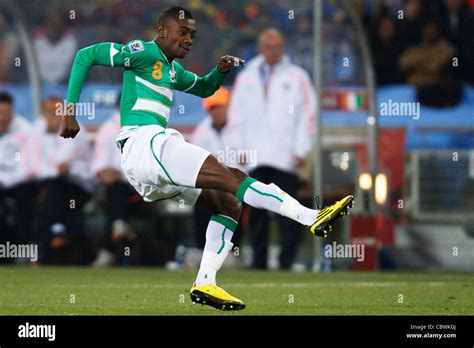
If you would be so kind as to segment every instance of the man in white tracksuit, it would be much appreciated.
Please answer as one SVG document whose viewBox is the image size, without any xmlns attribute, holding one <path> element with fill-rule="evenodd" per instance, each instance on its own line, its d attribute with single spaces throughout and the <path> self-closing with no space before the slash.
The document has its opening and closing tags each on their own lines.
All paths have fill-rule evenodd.
<svg viewBox="0 0 474 348">
<path fill-rule="evenodd" d="M 80 248 L 83 241 L 82 228 L 82 207 L 91 196 L 95 185 L 91 173 L 90 165 L 92 150 L 85 132 L 73 141 L 65 141 L 58 137 L 62 117 L 59 107 L 63 101 L 61 97 L 51 96 L 42 101 L 42 115 L 34 122 L 34 126 L 29 139 L 29 155 L 31 172 L 40 187 L 42 202 L 38 209 L 39 220 L 38 231 L 40 246 L 40 263 L 52 261 L 52 251 L 72 246 Z M 74 261 L 87 262 L 83 259 Z"/>
<path fill-rule="evenodd" d="M 13 107 L 13 99 L 8 93 L 0 92 L 0 243 L 7 241 L 14 243 L 30 243 L 33 236 L 31 232 L 32 223 L 33 201 L 32 197 L 34 189 L 34 185 L 30 180 L 30 173 L 28 167 L 28 157 L 27 142 L 29 133 L 31 130 L 31 123 L 22 117 L 14 114 Z M 11 215 L 15 215 L 15 224 L 10 224 L 7 218 L 7 200 L 11 200 L 15 203 L 15 207 Z"/>
<path fill-rule="evenodd" d="M 250 169 L 250 175 L 265 183 L 275 183 L 293 197 L 298 189 L 298 172 L 310 151 L 315 134 L 313 123 L 315 104 L 315 94 L 308 74 L 301 68 L 291 63 L 289 59 L 284 53 L 283 37 L 276 29 L 267 29 L 259 36 L 258 43 L 259 55 L 248 63 L 246 67 L 238 76 L 234 86 L 229 109 L 229 123 L 232 148 L 250 153 L 256 151 L 256 166 Z M 254 253 L 253 267 L 263 269 L 267 267 L 267 258 L 268 236 L 267 230 L 269 217 L 266 211 L 252 209 L 250 215 L 250 228 L 249 233 Z M 277 220 L 280 234 L 281 251 L 279 259 L 281 269 L 287 269 L 291 267 L 297 250 L 298 226 L 288 219 L 278 216 Z"/>
</svg>

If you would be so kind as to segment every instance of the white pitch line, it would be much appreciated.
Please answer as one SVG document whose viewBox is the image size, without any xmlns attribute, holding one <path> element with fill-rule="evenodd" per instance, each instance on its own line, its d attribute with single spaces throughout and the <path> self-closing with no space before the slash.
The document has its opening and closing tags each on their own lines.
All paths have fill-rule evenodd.
<svg viewBox="0 0 474 348">
<path fill-rule="evenodd" d="M 229 283 L 225 284 L 226 287 L 241 288 L 270 288 L 277 287 L 294 288 L 317 287 L 395 287 L 415 285 L 433 287 L 448 285 L 461 284 L 466 282 L 424 282 L 420 281 L 414 282 L 349 282 L 340 281 L 342 282 L 317 282 L 295 283 Z M 130 288 L 134 289 L 149 288 L 182 288 L 191 287 L 188 285 L 173 283 L 164 284 L 148 283 L 129 284 L 125 283 L 110 283 L 102 284 L 98 283 L 88 284 L 60 284 L 55 283 L 48 285 L 48 287 L 59 288 Z M 2 284 L 0 287 L 14 287 L 19 286 L 16 284 Z"/>
</svg>

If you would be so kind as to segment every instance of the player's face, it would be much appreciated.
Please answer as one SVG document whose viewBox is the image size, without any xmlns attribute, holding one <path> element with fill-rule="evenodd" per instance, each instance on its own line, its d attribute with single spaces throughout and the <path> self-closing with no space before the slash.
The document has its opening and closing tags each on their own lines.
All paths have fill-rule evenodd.
<svg viewBox="0 0 474 348">
<path fill-rule="evenodd" d="M 184 58 L 191 48 L 196 31 L 195 20 L 193 19 L 181 19 L 179 20 L 171 20 L 167 23 L 165 32 L 166 32 L 165 40 L 167 47 L 168 54 L 169 54 L 174 58 Z"/>
<path fill-rule="evenodd" d="M 0 102 L 0 133 L 7 131 L 11 123 L 13 117 L 13 113 L 12 106 L 10 103 Z"/>
</svg>

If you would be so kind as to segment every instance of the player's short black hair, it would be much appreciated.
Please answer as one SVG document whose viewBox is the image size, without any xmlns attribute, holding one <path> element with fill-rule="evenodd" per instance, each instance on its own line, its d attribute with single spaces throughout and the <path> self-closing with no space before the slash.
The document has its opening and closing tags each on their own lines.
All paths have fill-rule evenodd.
<svg viewBox="0 0 474 348">
<path fill-rule="evenodd" d="M 169 20 L 172 19 L 176 20 L 183 19 L 194 19 L 190 11 L 180 6 L 170 6 L 160 13 L 160 14 L 158 18 L 158 26 L 166 25 Z"/>
<path fill-rule="evenodd" d="M 4 103 L 13 104 L 13 99 L 11 95 L 7 92 L 0 92 L 0 103 Z"/>
</svg>

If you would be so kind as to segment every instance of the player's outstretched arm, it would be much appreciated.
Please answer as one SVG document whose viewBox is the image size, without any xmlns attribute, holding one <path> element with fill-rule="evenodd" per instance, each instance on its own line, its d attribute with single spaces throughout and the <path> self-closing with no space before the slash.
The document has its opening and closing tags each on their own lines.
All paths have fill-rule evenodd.
<svg viewBox="0 0 474 348">
<path fill-rule="evenodd" d="M 205 98 L 211 96 L 222 84 L 226 75 L 232 69 L 244 65 L 245 61 L 237 57 L 227 55 L 220 58 L 216 67 L 208 74 L 202 77 L 199 76 L 192 72 L 185 70 L 181 65 L 176 62 L 174 62 L 177 74 L 177 82 L 175 89 Z"/>
<path fill-rule="evenodd" d="M 64 115 L 61 129 L 60 136 L 66 138 L 74 138 L 80 129 L 77 121 L 75 118 L 74 105 L 79 102 L 83 86 L 86 80 L 89 69 L 95 65 L 115 67 L 114 66 L 124 67 L 125 65 L 130 66 L 133 62 L 129 54 L 128 47 L 122 49 L 124 45 L 110 42 L 106 42 L 90 46 L 82 49 L 77 52 L 71 71 L 69 81 L 67 98 L 68 108 L 68 112 Z"/>
</svg>

